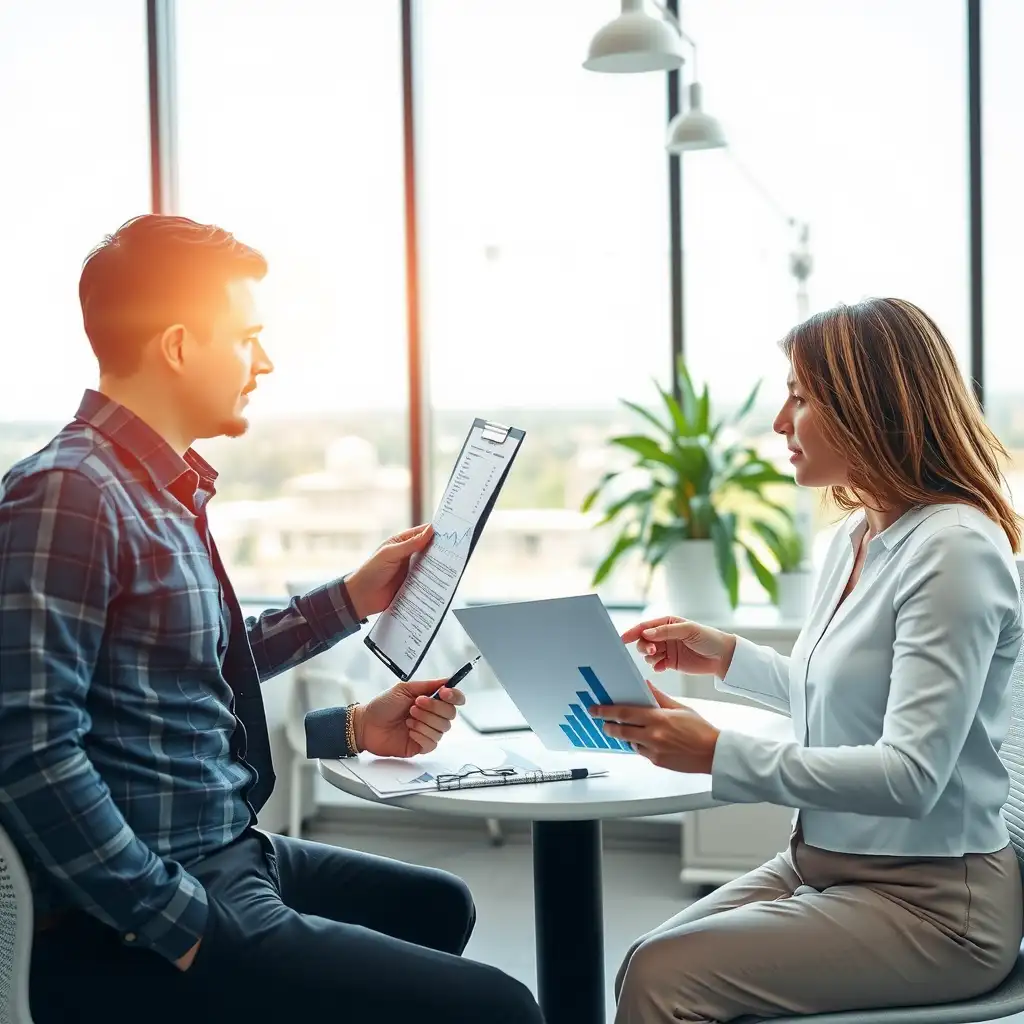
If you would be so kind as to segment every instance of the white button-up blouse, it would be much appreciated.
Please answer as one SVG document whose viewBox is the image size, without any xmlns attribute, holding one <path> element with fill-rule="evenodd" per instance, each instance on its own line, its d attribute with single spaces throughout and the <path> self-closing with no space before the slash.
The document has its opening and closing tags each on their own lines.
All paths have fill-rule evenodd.
<svg viewBox="0 0 1024 1024">
<path fill-rule="evenodd" d="M 718 688 L 746 696 L 792 716 L 793 740 L 759 739 L 724 730 L 717 741 L 712 770 L 713 797 L 730 802 L 767 802 L 797 808 L 806 843 L 833 851 L 872 855 L 945 856 L 993 852 L 1007 845 L 1009 836 L 1000 811 L 1008 793 L 1008 775 L 997 754 L 1009 724 L 1009 679 L 1023 634 L 1019 578 L 1010 546 L 1002 529 L 976 509 L 961 503 L 916 507 L 869 542 L 859 582 L 840 605 L 866 524 L 863 512 L 854 513 L 832 540 L 816 589 L 812 610 L 790 657 L 739 638 L 730 668 Z"/>
</svg>

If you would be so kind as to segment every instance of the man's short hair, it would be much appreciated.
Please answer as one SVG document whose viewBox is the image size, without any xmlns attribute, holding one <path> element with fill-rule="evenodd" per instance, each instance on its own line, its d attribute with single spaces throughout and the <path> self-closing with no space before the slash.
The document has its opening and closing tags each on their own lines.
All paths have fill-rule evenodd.
<svg viewBox="0 0 1024 1024">
<path fill-rule="evenodd" d="M 231 281 L 244 278 L 261 279 L 267 272 L 267 261 L 258 251 L 236 240 L 232 234 L 214 225 L 205 225 L 179 216 L 143 215 L 126 222 L 91 251 L 84 263 L 78 287 L 85 331 L 102 371 L 121 377 L 136 370 L 144 343 L 174 323 L 182 323 L 203 334 L 226 302 L 226 287 Z"/>
</svg>

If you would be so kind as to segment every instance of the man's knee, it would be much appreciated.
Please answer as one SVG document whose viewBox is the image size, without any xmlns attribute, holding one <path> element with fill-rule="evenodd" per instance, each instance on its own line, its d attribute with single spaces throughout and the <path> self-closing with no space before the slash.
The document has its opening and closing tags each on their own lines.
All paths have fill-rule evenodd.
<svg viewBox="0 0 1024 1024">
<path fill-rule="evenodd" d="M 479 970 L 474 981 L 473 1009 L 474 1019 L 489 1024 L 544 1024 L 543 1016 L 535 998 L 527 986 L 496 968 L 477 963 Z"/>
<path fill-rule="evenodd" d="M 461 953 L 470 938 L 476 919 L 476 910 L 473 898 L 468 886 L 461 878 L 444 870 L 428 868 L 418 878 L 417 900 L 426 918 L 448 926 L 452 937 L 450 952 Z"/>
</svg>

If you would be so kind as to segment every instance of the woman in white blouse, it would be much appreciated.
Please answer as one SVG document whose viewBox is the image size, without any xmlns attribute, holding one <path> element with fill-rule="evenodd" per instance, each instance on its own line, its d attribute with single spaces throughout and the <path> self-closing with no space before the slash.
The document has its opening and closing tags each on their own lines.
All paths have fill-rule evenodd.
<svg viewBox="0 0 1024 1024">
<path fill-rule="evenodd" d="M 1021 875 L 1000 810 L 1008 794 L 1008 775 L 997 754 L 1009 724 L 1008 679 L 1023 636 L 1020 591 L 1013 555 L 1021 542 L 1018 520 L 1001 490 L 999 461 L 1006 453 L 986 425 L 937 326 L 918 308 L 901 300 L 874 299 L 819 314 L 792 330 L 783 343 L 791 365 L 788 396 L 773 426 L 787 439 L 798 484 L 829 488 L 839 507 L 852 513 L 829 548 L 808 621 L 789 658 L 714 628 L 672 617 L 641 623 L 626 633 L 654 669 L 713 674 L 720 688 L 757 700 L 793 718 L 792 741 L 761 740 L 721 730 L 654 688 L 660 708 L 602 708 L 606 729 L 665 769 L 711 774 L 713 795 L 729 802 L 769 802 L 799 809 L 790 846 L 773 860 L 704 898 L 633 944 L 616 979 L 617 1024 L 724 1021 L 743 1015 L 772 1016 L 942 1002 L 969 998 L 999 984 L 1013 965 L 1022 935 Z"/>
</svg>

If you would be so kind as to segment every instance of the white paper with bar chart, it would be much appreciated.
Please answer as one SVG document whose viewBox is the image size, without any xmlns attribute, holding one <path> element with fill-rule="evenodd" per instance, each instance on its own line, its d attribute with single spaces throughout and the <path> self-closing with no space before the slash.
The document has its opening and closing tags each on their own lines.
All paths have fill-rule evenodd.
<svg viewBox="0 0 1024 1024">
<path fill-rule="evenodd" d="M 401 679 L 408 680 L 419 665 L 439 629 L 525 435 L 522 429 L 496 424 L 478 417 L 472 424 L 432 520 L 435 535 L 427 549 L 411 560 L 408 576 L 388 608 L 379 617 L 363 643 Z"/>
<path fill-rule="evenodd" d="M 589 706 L 605 704 L 652 706 L 657 705 L 628 649 L 624 645 L 599 597 L 593 594 L 546 600 L 504 603 L 452 610 L 456 617 L 539 739 L 548 749 L 612 753 L 635 753 L 630 746 L 606 734 L 602 722 L 589 715 Z"/>
</svg>

